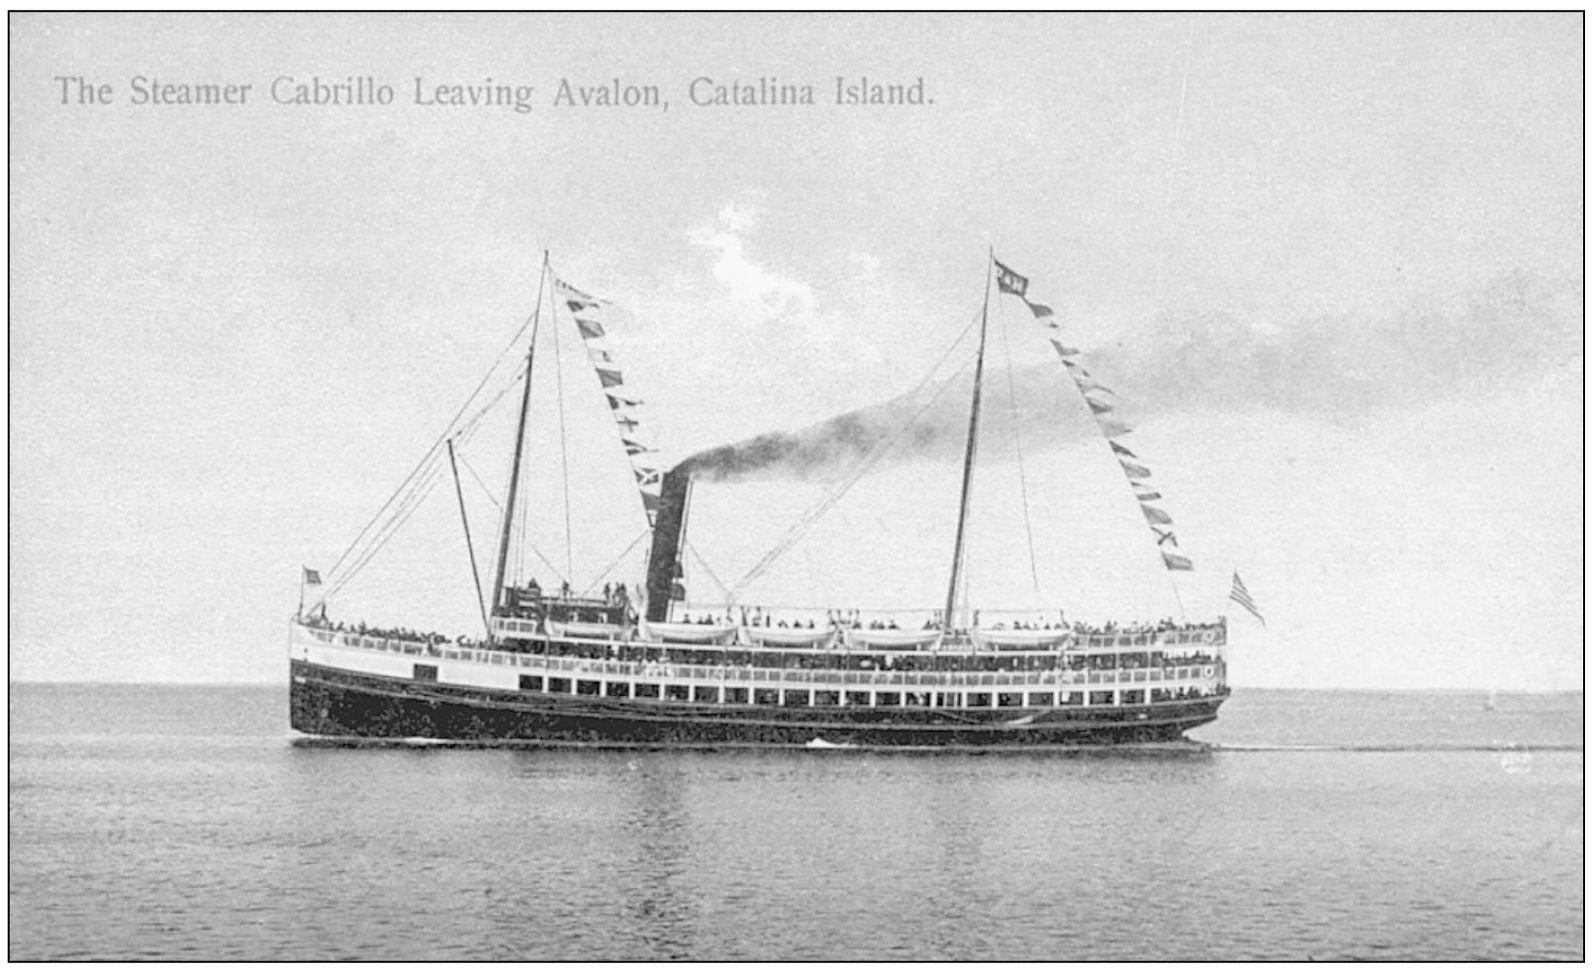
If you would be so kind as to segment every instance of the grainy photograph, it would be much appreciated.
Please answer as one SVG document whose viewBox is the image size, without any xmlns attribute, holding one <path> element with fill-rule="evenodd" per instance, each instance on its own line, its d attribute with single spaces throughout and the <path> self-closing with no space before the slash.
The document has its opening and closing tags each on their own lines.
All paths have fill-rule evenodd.
<svg viewBox="0 0 1592 970">
<path fill-rule="evenodd" d="M 9 21 L 9 421 L 8 958 L 21 961 L 1584 961 L 1584 17 L 1581 13 L 1305 14 L 10 14 Z"/>
</svg>

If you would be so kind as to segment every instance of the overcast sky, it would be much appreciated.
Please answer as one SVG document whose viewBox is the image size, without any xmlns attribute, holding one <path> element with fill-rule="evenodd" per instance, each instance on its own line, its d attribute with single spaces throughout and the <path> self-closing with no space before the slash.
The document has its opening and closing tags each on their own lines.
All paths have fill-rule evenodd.
<svg viewBox="0 0 1592 970">
<path fill-rule="evenodd" d="M 531 311 L 543 249 L 561 277 L 622 307 L 612 342 L 669 459 L 773 429 L 794 429 L 911 392 L 979 310 L 988 247 L 1024 274 L 1137 424 L 1131 445 L 1153 470 L 1195 569 L 1173 594 L 1127 491 L 1032 319 L 1008 298 L 992 310 L 989 467 L 976 482 L 970 597 L 1101 620 L 1220 613 L 1236 566 L 1270 623 L 1233 618 L 1233 680 L 1240 685 L 1578 689 L 1582 670 L 1582 21 L 1580 15 L 1230 15 L 1216 16 L 342 16 L 15 16 L 10 20 L 10 669 L 13 679 L 278 681 L 302 564 L 328 569 L 427 448 Z M 754 588 L 771 602 L 934 605 L 943 594 L 958 468 L 930 454 L 884 462 Z M 333 608 L 333 616 L 472 634 L 479 624 L 450 480 Z M 543 552 L 592 578 L 632 539 L 640 516 L 572 329 L 558 347 L 576 462 L 614 486 L 577 481 L 575 495 L 621 513 L 571 510 L 571 523 L 610 531 L 565 547 L 553 436 L 532 440 Z M 693 513 L 692 543 L 722 580 L 741 576 L 833 482 L 764 480 L 703 486 Z M 465 453 L 476 543 L 490 529 L 506 459 L 489 429 Z M 696 106 L 690 93 L 735 81 L 811 85 L 815 105 Z M 389 84 L 391 105 L 294 106 L 272 100 L 299 83 Z M 555 105 L 561 79 L 572 88 L 654 86 L 668 109 Z M 487 84 L 532 86 L 531 107 L 436 105 L 438 86 Z M 835 105 L 836 78 L 923 87 L 923 105 Z M 140 89 L 251 84 L 240 105 L 137 104 Z M 1022 495 L 1038 546 L 1030 568 Z"/>
</svg>

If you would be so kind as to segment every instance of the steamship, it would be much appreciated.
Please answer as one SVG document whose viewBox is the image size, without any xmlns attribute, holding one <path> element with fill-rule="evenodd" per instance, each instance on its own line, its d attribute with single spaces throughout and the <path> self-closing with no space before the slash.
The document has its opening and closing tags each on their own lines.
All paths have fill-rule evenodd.
<svg viewBox="0 0 1592 970">
<path fill-rule="evenodd" d="M 1226 618 L 1083 626 L 1054 613 L 990 624 L 966 602 L 963 569 L 992 300 L 1020 300 L 1061 359 L 1140 505 L 1169 579 L 1189 572 L 1147 469 L 1125 444 L 1110 393 L 1091 376 L 1046 305 L 1028 299 L 1028 280 L 989 255 L 967 421 L 955 542 L 943 605 L 898 617 L 831 608 L 777 621 L 761 608 L 727 599 L 707 611 L 686 599 L 683 564 L 695 468 L 689 459 L 664 472 L 642 435 L 638 407 L 606 338 L 609 304 L 558 279 L 544 254 L 529 342 L 505 356 L 509 388 L 520 385 L 512 458 L 488 571 L 478 565 L 455 448 L 468 440 L 493 386 L 486 382 L 326 577 L 307 567 L 289 634 L 291 727 L 330 744 L 418 739 L 486 745 L 972 749 L 1184 744 L 1183 732 L 1214 720 L 1227 695 Z M 517 530 L 526 447 L 539 333 L 561 326 L 584 345 L 637 484 L 650 549 L 634 578 L 578 591 L 565 579 L 556 589 L 515 574 Z M 432 485 L 451 475 L 468 548 L 483 636 L 450 638 L 334 620 L 329 604 Z"/>
</svg>

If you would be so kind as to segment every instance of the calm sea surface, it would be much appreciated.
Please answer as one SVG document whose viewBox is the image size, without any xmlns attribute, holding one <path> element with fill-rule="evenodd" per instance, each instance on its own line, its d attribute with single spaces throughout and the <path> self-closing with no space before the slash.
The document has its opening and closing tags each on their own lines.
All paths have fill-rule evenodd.
<svg viewBox="0 0 1592 970">
<path fill-rule="evenodd" d="M 819 958 L 834 959 L 1580 959 L 1584 955 L 1582 695 L 1500 695 L 1489 711 L 1483 694 L 1239 691 L 1199 737 L 1220 747 L 1199 755 L 881 755 L 856 752 L 726 753 L 307 748 L 291 744 L 285 689 L 11 685 L 9 727 L 9 957 L 14 958 L 319 959 Z"/>
</svg>

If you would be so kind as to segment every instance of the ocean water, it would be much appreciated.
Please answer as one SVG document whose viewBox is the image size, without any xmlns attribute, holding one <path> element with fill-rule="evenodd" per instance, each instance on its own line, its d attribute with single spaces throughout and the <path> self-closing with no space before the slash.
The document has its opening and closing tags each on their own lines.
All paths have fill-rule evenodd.
<svg viewBox="0 0 1592 970">
<path fill-rule="evenodd" d="M 1184 959 L 1581 959 L 1585 956 L 1582 695 L 1500 695 L 1490 711 L 1482 694 L 1236 691 L 1217 723 L 1193 733 L 1215 747 L 1198 755 L 910 755 L 836 751 L 689 753 L 572 750 L 334 749 L 293 745 L 284 688 L 10 685 L 8 955 L 13 959 Z"/>
</svg>

